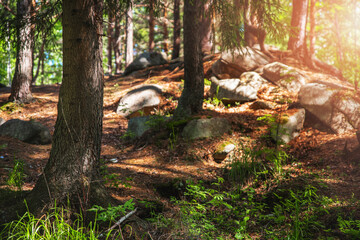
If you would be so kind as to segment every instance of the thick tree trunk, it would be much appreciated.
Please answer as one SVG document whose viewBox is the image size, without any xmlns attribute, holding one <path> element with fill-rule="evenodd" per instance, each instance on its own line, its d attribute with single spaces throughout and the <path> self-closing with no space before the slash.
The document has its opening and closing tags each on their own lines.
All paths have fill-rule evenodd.
<svg viewBox="0 0 360 240">
<path fill-rule="evenodd" d="M 50 157 L 46 166 L 35 187 L 29 197 L 30 207 L 37 209 L 45 204 L 61 204 L 70 199 L 72 204 L 80 204 L 84 208 L 107 195 L 99 183 L 100 152 L 102 131 L 103 85 L 102 52 L 102 18 L 103 0 L 63 0 L 63 80 L 59 95 L 58 112 Z"/>
<path fill-rule="evenodd" d="M 149 0 L 149 35 L 149 39 L 148 48 L 149 52 L 153 52 L 155 47 L 154 34 L 155 23 L 154 8 L 154 0 Z"/>
<path fill-rule="evenodd" d="M 292 13 L 291 26 L 290 37 L 288 43 L 288 49 L 293 51 L 294 55 L 302 59 L 305 57 L 306 39 L 306 30 L 307 16 L 308 0 L 293 0 L 293 6 Z"/>
<path fill-rule="evenodd" d="M 108 68 L 107 70 L 109 75 L 113 74 L 112 73 L 112 53 L 113 45 L 112 47 L 113 41 L 113 36 L 114 21 L 115 21 L 112 13 L 109 10 L 108 25 L 107 31 L 108 43 L 107 50 L 108 64 Z"/>
<path fill-rule="evenodd" d="M 185 69 L 184 78 L 185 78 L 184 89 L 180 98 L 178 106 L 175 112 L 175 118 L 182 118 L 199 113 L 202 109 L 204 94 L 204 76 L 202 55 L 201 48 L 201 38 L 199 29 L 201 22 L 201 13 L 203 13 L 204 5 L 204 1 L 199 1 L 185 0 L 184 3 L 184 65 Z"/>
<path fill-rule="evenodd" d="M 126 19 L 126 48 L 125 67 L 127 67 L 133 60 L 133 11 L 133 0 L 130 0 L 130 4 L 127 12 Z"/>
<path fill-rule="evenodd" d="M 9 98 L 10 101 L 29 102 L 33 99 L 32 94 L 30 88 L 32 80 L 33 60 L 33 40 L 32 36 L 31 15 L 31 0 L 20 0 L 17 4 L 17 18 L 18 22 L 17 37 L 17 53 L 15 71 L 12 83 L 11 90 L 11 94 Z"/>
<path fill-rule="evenodd" d="M 119 74 L 121 72 L 122 64 L 122 57 L 123 55 L 121 53 L 122 44 L 121 39 L 121 28 L 120 21 L 121 23 L 121 18 L 117 15 L 115 19 L 115 34 L 113 43 L 115 59 L 115 74 Z"/>
<path fill-rule="evenodd" d="M 252 14 L 251 4 L 251 0 L 245 0 L 244 5 L 244 38 L 246 45 L 252 47 L 257 43 L 257 39 L 255 35 L 251 33 L 250 28 L 250 26 L 252 26 L 251 16 Z M 236 5 L 238 8 L 240 4 L 239 2 L 241 1 L 237 0 L 236 1 Z"/>
<path fill-rule="evenodd" d="M 173 33 L 173 44 L 172 59 L 175 59 L 179 57 L 180 53 L 181 35 L 181 30 L 180 11 L 180 0 L 174 0 L 174 21 L 173 26 L 174 24 Z"/>
</svg>

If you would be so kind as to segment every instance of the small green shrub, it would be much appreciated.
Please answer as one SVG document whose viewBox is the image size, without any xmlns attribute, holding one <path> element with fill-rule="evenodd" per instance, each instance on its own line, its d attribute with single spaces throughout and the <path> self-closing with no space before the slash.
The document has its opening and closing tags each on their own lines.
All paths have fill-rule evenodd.
<svg viewBox="0 0 360 240">
<path fill-rule="evenodd" d="M 7 180 L 7 184 L 14 187 L 17 187 L 20 192 L 24 183 L 25 174 L 24 173 L 24 164 L 23 160 L 19 159 L 14 159 L 14 167 L 10 172 Z"/>
</svg>

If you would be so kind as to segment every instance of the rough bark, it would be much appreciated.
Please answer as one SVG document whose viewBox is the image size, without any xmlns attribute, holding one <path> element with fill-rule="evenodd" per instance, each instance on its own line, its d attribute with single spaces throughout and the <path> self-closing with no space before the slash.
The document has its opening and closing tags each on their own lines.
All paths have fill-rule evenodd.
<svg viewBox="0 0 360 240">
<path fill-rule="evenodd" d="M 127 67 L 133 60 L 133 11 L 132 13 L 133 7 L 133 0 L 130 0 L 130 5 L 129 5 L 126 17 L 126 50 L 125 63 L 125 67 Z"/>
<path fill-rule="evenodd" d="M 149 39 L 148 48 L 149 52 L 153 52 L 155 47 L 154 34 L 155 23 L 154 8 L 154 0 L 150 0 L 149 3 L 149 22 L 148 20 L 149 28 Z"/>
<path fill-rule="evenodd" d="M 33 99 L 30 87 L 32 81 L 33 59 L 33 40 L 32 36 L 31 13 L 31 0 L 21 0 L 17 2 L 17 19 L 18 23 L 17 30 L 17 53 L 15 71 L 14 76 L 12 81 L 11 92 L 9 99 L 11 101 L 25 102 L 29 102 Z"/>
<path fill-rule="evenodd" d="M 95 202 L 104 200 L 107 196 L 99 180 L 100 154 L 102 130 L 103 86 L 102 51 L 102 18 L 103 0 L 63 0 L 63 80 L 59 95 L 58 112 L 50 157 L 43 172 L 28 199 L 30 209 L 36 209 L 54 204 L 56 199 L 56 205 L 64 203 L 69 199 L 72 204 L 79 204 L 84 209 Z"/>
<path fill-rule="evenodd" d="M 315 56 L 315 28 L 316 24 L 315 19 L 315 6 L 316 0 L 308 0 L 310 1 L 309 20 L 310 24 L 309 39 L 309 50 L 305 49 L 307 55 L 305 61 L 306 65 L 311 68 L 314 69 L 316 69 L 317 68 L 314 62 Z"/>
<path fill-rule="evenodd" d="M 199 1 L 185 0 L 184 3 L 184 66 L 185 70 L 184 77 L 184 89 L 180 98 L 178 106 L 175 112 L 175 118 L 182 118 L 199 113 L 202 109 L 204 94 L 204 76 L 202 55 L 201 48 L 201 40 L 200 31 L 198 31 L 201 20 L 201 14 L 203 11 L 204 5 L 203 1 Z"/>
<path fill-rule="evenodd" d="M 209 0 L 205 1 L 202 13 L 200 13 L 201 20 L 200 21 L 200 27 L 199 32 L 200 30 L 201 44 L 201 51 L 204 53 L 210 53 L 212 49 L 212 29 L 211 25 L 212 21 L 211 10 L 211 2 L 212 1 Z"/>
<path fill-rule="evenodd" d="M 306 40 L 306 30 L 307 16 L 308 0 L 293 0 L 293 4 L 291 23 L 290 37 L 288 43 L 288 50 L 292 50 L 293 54 L 299 58 L 304 58 L 305 56 Z"/>
<path fill-rule="evenodd" d="M 163 30 L 163 49 L 166 54 L 168 54 L 169 48 L 168 40 L 169 36 L 168 31 L 167 17 L 168 19 L 167 10 L 167 5 L 166 3 L 164 9 L 164 13 Z"/>
<path fill-rule="evenodd" d="M 115 18 L 115 32 L 113 44 L 114 49 L 115 61 L 115 74 L 119 74 L 121 72 L 122 64 L 122 57 L 123 55 L 121 54 L 122 50 L 121 31 L 121 26 L 120 24 L 121 20 L 120 16 L 117 15 Z"/>
<path fill-rule="evenodd" d="M 108 42 L 107 50 L 108 64 L 108 68 L 107 70 L 109 75 L 113 74 L 112 73 L 112 61 L 113 37 L 114 22 L 115 20 L 113 15 L 110 10 L 108 14 L 109 15 L 108 20 L 107 32 Z"/>
<path fill-rule="evenodd" d="M 174 24 L 173 33 L 173 44 L 172 59 L 175 59 L 179 57 L 180 53 L 181 35 L 181 30 L 180 11 L 180 0 L 174 0 L 174 21 L 173 26 Z"/>
</svg>

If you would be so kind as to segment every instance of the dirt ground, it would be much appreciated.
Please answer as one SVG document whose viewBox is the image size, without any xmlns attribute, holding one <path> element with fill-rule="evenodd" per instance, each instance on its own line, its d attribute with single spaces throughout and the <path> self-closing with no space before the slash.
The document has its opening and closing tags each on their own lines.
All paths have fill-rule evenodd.
<svg viewBox="0 0 360 240">
<path fill-rule="evenodd" d="M 132 142 L 127 141 L 122 138 L 126 131 L 128 120 L 116 114 L 116 108 L 120 98 L 131 88 L 144 83 L 155 83 L 163 86 L 166 91 L 161 107 L 155 112 L 162 114 L 172 112 L 181 93 L 179 87 L 182 83 L 183 71 L 180 67 L 172 71 L 155 69 L 138 78 L 117 76 L 105 77 L 103 132 L 101 159 L 107 163 L 109 174 L 117 174 L 121 180 L 119 187 L 109 186 L 109 190 L 116 199 L 127 200 L 131 198 L 161 201 L 167 206 L 169 201 L 170 189 L 161 187 L 175 180 L 198 179 L 211 180 L 222 174 L 226 163 L 217 163 L 211 156 L 217 145 L 225 141 L 233 142 L 237 144 L 248 143 L 260 139 L 266 132 L 267 127 L 256 119 L 261 116 L 279 111 L 287 106 L 279 104 L 275 110 L 253 110 L 249 108 L 250 103 L 245 103 L 238 106 L 224 107 L 210 106 L 204 102 L 204 111 L 198 116 L 205 118 L 209 116 L 227 118 L 231 123 L 232 133 L 225 135 L 221 138 L 186 142 L 179 136 L 174 148 L 171 149 L 169 139 Z M 315 129 L 305 125 L 299 136 L 289 143 L 288 152 L 296 162 L 291 162 L 285 167 L 294 169 L 294 180 L 298 176 L 307 172 L 318 173 L 320 180 L 326 182 L 329 187 L 326 191 L 328 196 L 341 199 L 360 198 L 360 148 L 355 132 L 342 135 L 338 135 Z M 34 186 L 49 157 L 51 145 L 33 145 L 6 137 L 0 137 L 0 172 L 0 188 L 6 188 L 6 181 L 15 159 L 22 159 L 25 163 L 25 171 L 26 177 L 23 190 L 31 190 Z M 53 134 L 57 113 L 57 104 L 60 85 L 36 86 L 32 88 L 36 102 L 0 111 L 0 117 L 6 120 L 15 119 L 29 120 L 33 119 L 46 125 Z M 5 104 L 10 94 L 10 89 L 5 88 L 0 90 L 0 107 Z M 266 100 L 273 98 L 264 91 L 259 98 Z M 211 62 L 205 62 L 205 70 L 209 69 Z M 287 95 L 283 91 L 279 95 Z M 296 164 L 302 166 L 296 169 Z"/>
</svg>

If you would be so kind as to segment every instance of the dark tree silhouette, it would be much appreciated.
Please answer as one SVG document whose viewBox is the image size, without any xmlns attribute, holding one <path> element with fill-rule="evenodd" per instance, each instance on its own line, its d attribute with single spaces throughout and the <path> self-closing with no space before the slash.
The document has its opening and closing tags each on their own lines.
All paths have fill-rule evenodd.
<svg viewBox="0 0 360 240">
<path fill-rule="evenodd" d="M 174 21 L 173 26 L 174 24 L 173 31 L 173 44 L 172 59 L 174 59 L 178 58 L 180 53 L 181 36 L 181 30 L 180 11 L 180 0 L 174 0 Z"/>
<path fill-rule="evenodd" d="M 93 201 L 98 203 L 107 198 L 107 194 L 99 179 L 100 154 L 102 130 L 103 90 L 102 47 L 103 23 L 102 18 L 103 0 L 63 0 L 63 80 L 59 95 L 58 112 L 50 157 L 44 170 L 35 187 L 28 197 L 28 202 L 30 209 L 37 209 L 47 204 L 53 204 L 56 199 L 56 204 L 66 203 L 68 198 L 73 205 L 77 203 L 86 209 Z"/>
<path fill-rule="evenodd" d="M 175 117 L 180 118 L 199 113 L 202 109 L 204 94 L 204 76 L 202 55 L 201 46 L 201 34 L 199 30 L 200 28 L 202 14 L 204 13 L 204 1 L 199 1 L 185 0 L 184 3 L 184 65 L 185 69 L 184 78 L 185 78 L 184 89 L 180 98 L 178 106 L 175 112 Z"/>
</svg>

